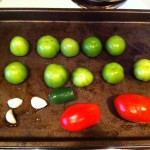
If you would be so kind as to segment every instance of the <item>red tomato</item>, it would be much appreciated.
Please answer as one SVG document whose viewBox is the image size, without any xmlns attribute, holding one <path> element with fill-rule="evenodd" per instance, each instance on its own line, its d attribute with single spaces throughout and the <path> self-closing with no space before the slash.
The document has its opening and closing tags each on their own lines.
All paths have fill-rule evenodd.
<svg viewBox="0 0 150 150">
<path fill-rule="evenodd" d="M 82 130 L 94 125 L 95 124 L 99 122 L 101 115 L 100 111 L 100 107 L 96 104 L 92 104 L 87 103 L 89 104 L 75 104 L 66 109 L 63 113 L 60 120 L 60 125 L 66 130 L 71 131 L 73 132 Z"/>
<path fill-rule="evenodd" d="M 126 120 L 133 122 L 150 123 L 150 98 L 149 98 L 145 96 L 134 94 L 123 94 L 118 96 L 117 96 L 114 101 L 114 104 L 117 111 L 120 116 Z"/>
</svg>

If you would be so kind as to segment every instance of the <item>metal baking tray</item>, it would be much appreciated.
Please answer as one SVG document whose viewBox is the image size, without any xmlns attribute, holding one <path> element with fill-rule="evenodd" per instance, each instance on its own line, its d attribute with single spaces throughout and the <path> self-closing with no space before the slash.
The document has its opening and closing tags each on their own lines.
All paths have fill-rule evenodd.
<svg viewBox="0 0 150 150">
<path fill-rule="evenodd" d="M 118 147 L 116 148 L 146 147 L 150 146 L 150 124 L 131 123 L 120 118 L 115 112 L 113 104 L 113 100 L 116 95 L 128 92 L 142 94 L 150 97 L 150 82 L 146 82 L 146 83 L 138 81 L 132 76 L 132 66 L 135 61 L 140 58 L 150 58 L 150 11 L 134 10 L 92 10 L 70 9 L 0 9 L 0 141 L 1 139 L 0 146 L 3 147 L 37 147 L 86 148 L 106 148 Z M 46 65 L 50 63 L 56 63 L 63 64 L 68 70 L 71 73 L 75 68 L 80 66 L 89 68 L 93 73 L 95 77 L 92 84 L 84 88 L 78 88 L 74 87 L 70 78 L 65 86 L 73 86 L 77 97 L 75 101 L 70 102 L 63 104 L 56 105 L 48 103 L 48 94 L 53 89 L 48 87 L 44 84 L 43 77 L 43 73 Z M 84 38 L 95 35 L 100 38 L 103 44 L 103 51 L 97 58 L 89 58 L 80 52 L 78 56 L 71 58 L 66 58 L 60 52 L 55 58 L 49 59 L 41 58 L 36 51 L 36 43 L 39 37 L 48 34 L 55 36 L 60 41 L 66 37 L 74 38 L 81 44 Z M 96 103 L 100 105 L 102 116 L 101 121 L 94 126 L 82 131 L 74 133 L 69 132 L 62 129 L 59 123 L 60 117 L 64 110 L 71 105 L 77 103 Z M 26 64 L 30 70 L 30 76 L 23 84 L 17 85 L 11 85 L 6 82 L 3 75 L 4 68 L 10 61 L 19 61 Z M 102 80 L 101 73 L 102 68 L 106 63 L 116 61 L 123 65 L 125 72 L 125 77 L 123 81 L 115 85 L 111 85 Z M 126 52 L 122 55 L 117 57 L 111 56 L 105 51 L 105 42 L 109 36 L 114 34 L 117 34 L 125 38 L 127 45 Z M 9 51 L 9 43 L 12 37 L 17 35 L 25 36 L 30 43 L 30 52 L 27 56 L 21 57 L 13 56 Z M 7 105 L 7 100 L 14 97 L 21 97 L 24 101 L 22 106 L 14 110 L 17 117 L 18 122 L 16 126 L 11 126 L 7 124 L 4 118 L 7 110 L 9 109 Z M 30 100 L 32 96 L 38 96 L 47 100 L 48 104 L 46 108 L 36 111 L 31 107 Z"/>
</svg>

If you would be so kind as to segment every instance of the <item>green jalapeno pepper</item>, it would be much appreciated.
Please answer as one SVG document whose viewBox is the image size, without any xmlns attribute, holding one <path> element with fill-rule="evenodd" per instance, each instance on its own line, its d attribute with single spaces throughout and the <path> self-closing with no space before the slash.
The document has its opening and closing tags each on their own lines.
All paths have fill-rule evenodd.
<svg viewBox="0 0 150 150">
<path fill-rule="evenodd" d="M 55 103 L 58 104 L 63 103 L 74 100 L 75 99 L 75 95 L 73 89 L 70 87 L 66 87 L 64 88 L 55 89 L 51 92 L 50 92 L 49 96 L 48 94 L 51 103 Z"/>
</svg>

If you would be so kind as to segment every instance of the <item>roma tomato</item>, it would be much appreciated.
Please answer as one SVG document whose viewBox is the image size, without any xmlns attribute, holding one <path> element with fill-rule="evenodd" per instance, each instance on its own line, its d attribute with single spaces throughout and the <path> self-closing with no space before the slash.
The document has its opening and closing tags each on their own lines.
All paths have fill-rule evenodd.
<svg viewBox="0 0 150 150">
<path fill-rule="evenodd" d="M 64 129 L 69 131 L 74 132 L 78 131 L 83 130 L 94 125 L 99 122 L 101 115 L 100 109 L 99 105 L 95 104 L 87 103 L 88 104 L 83 103 L 85 104 L 75 104 L 66 109 L 63 113 L 60 120 L 60 124 Z"/>
<path fill-rule="evenodd" d="M 114 103 L 116 110 L 120 116 L 126 120 L 133 122 L 150 123 L 150 98 L 149 98 L 145 96 L 134 94 L 130 94 L 130 93 L 128 94 L 124 94 L 120 95 L 115 98 Z"/>
</svg>

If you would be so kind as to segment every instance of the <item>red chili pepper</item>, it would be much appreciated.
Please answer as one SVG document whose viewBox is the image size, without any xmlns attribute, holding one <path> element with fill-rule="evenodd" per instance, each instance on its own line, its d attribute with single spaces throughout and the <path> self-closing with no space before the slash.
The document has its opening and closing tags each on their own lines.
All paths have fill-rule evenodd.
<svg viewBox="0 0 150 150">
<path fill-rule="evenodd" d="M 114 104 L 117 111 L 120 116 L 126 120 L 133 122 L 150 123 L 150 98 L 149 98 L 145 96 L 134 94 L 123 94 L 118 96 L 117 96 L 114 101 Z"/>
<path fill-rule="evenodd" d="M 73 132 L 82 130 L 94 125 L 99 122 L 101 116 L 100 109 L 99 105 L 95 104 L 87 103 L 89 104 L 75 104 L 66 109 L 63 113 L 61 117 L 60 122 L 61 126 L 66 130 L 71 131 Z"/>
</svg>

